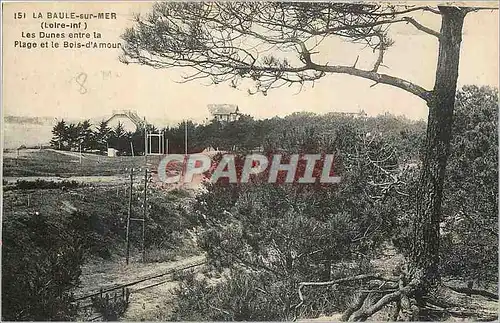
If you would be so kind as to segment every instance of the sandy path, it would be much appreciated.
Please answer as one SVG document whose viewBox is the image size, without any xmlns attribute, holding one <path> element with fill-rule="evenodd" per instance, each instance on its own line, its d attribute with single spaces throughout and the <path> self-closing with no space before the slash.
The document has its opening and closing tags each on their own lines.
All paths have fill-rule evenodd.
<svg viewBox="0 0 500 323">
<path fill-rule="evenodd" d="M 82 268 L 82 272 L 80 288 L 75 293 L 76 297 L 89 294 L 94 292 L 98 292 L 101 287 L 105 289 L 135 281 L 144 278 L 164 273 L 176 268 L 183 267 L 204 261 L 204 256 L 200 255 L 185 258 L 177 261 L 158 263 L 148 263 L 136 262 L 131 258 L 131 262 L 128 266 L 123 262 L 100 262 L 85 264 Z M 133 285 L 131 289 L 139 288 L 158 281 L 151 280 L 139 285 Z"/>
<path fill-rule="evenodd" d="M 206 258 L 202 255 L 185 258 L 177 261 L 158 263 L 142 263 L 132 259 L 130 265 L 126 266 L 124 262 L 107 262 L 101 261 L 85 264 L 82 268 L 81 283 L 79 288 L 75 292 L 75 297 L 79 297 L 99 292 L 100 288 L 107 289 L 121 285 L 131 283 L 143 279 L 166 273 L 174 269 L 182 268 L 191 265 L 202 263 Z M 158 320 L 166 313 L 171 310 L 168 304 L 172 297 L 172 293 L 178 282 L 171 281 L 171 275 L 167 275 L 147 280 L 129 287 L 131 293 L 129 306 L 121 320 L 133 321 L 150 320 Z M 100 315 L 93 311 L 88 318 Z M 91 301 L 87 299 L 80 304 L 85 305 Z M 150 286 L 161 282 L 161 284 L 151 287 Z M 195 271 L 203 267 L 195 267 Z M 112 298 L 114 291 L 110 295 Z"/>
</svg>

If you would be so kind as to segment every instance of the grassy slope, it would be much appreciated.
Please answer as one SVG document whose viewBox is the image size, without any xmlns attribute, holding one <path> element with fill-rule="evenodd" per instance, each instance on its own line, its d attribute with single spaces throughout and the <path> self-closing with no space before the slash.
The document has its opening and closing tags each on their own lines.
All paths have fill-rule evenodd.
<svg viewBox="0 0 500 323">
<path fill-rule="evenodd" d="M 118 175 L 127 173 L 127 169 L 144 167 L 144 156 L 130 157 L 132 156 L 114 157 L 100 156 L 89 154 L 83 154 L 81 161 L 77 153 L 65 154 L 50 150 L 32 151 L 24 151 L 20 150 L 19 158 L 16 158 L 16 153 L 9 152 L 5 153 L 3 161 L 4 165 L 3 172 L 3 176 L 85 176 L 108 175 Z M 159 164 L 159 156 L 148 156 L 148 161 L 149 167 L 154 167 Z"/>
</svg>

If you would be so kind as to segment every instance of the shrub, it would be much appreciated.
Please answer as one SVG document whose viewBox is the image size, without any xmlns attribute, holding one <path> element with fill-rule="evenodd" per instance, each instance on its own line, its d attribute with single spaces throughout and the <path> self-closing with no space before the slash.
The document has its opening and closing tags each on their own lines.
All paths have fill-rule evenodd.
<svg viewBox="0 0 500 323">
<path fill-rule="evenodd" d="M 223 320 L 291 320 L 297 315 L 304 317 L 314 316 L 344 309 L 352 296 L 352 286 L 338 290 L 333 288 L 322 288 L 306 291 L 310 296 L 296 313 L 295 307 L 299 302 L 297 291 L 298 284 L 303 281 L 326 281 L 359 273 L 370 273 L 369 261 L 378 255 L 385 242 L 389 242 L 394 234 L 393 229 L 401 216 L 407 201 L 404 185 L 393 179 L 403 177 L 405 170 L 399 169 L 394 147 L 381 134 L 367 138 L 356 135 L 359 130 L 356 125 L 345 124 L 341 129 L 342 133 L 353 134 L 332 144 L 340 146 L 334 170 L 343 178 L 341 184 L 268 184 L 265 175 L 247 184 L 208 184 L 206 191 L 198 196 L 193 211 L 202 229 L 199 238 L 200 247 L 205 251 L 210 265 L 221 272 L 230 271 L 216 289 L 219 307 L 210 311 L 210 306 L 216 306 L 212 302 L 197 310 L 193 319 L 199 319 L 204 310 L 210 312 L 208 319 Z M 200 282 L 187 280 L 194 287 L 186 287 L 183 297 L 187 300 L 201 298 L 203 294 L 210 300 L 211 287 Z M 348 270 L 340 270 L 334 265 L 349 264 Z M 182 311 L 189 311 L 187 304 Z M 241 293 L 249 298 L 241 299 Z"/>
<path fill-rule="evenodd" d="M 203 321 L 207 320 L 214 321 L 275 321 L 283 318 L 281 311 L 281 300 L 286 295 L 279 295 L 284 291 L 283 286 L 277 285 L 273 286 L 272 291 L 267 292 L 270 281 L 262 275 L 233 270 L 227 275 L 223 276 L 220 282 L 214 284 L 203 278 L 197 278 L 193 272 L 184 276 L 175 292 L 178 297 L 173 311 L 170 320 L 181 321 Z"/>
<path fill-rule="evenodd" d="M 441 251 L 442 265 L 443 272 L 447 275 L 480 281 L 492 281 L 496 283 L 498 279 L 498 90 L 488 87 L 466 86 L 457 94 L 457 104 L 454 118 L 452 147 L 447 169 L 444 193 L 442 233 L 443 239 Z"/>
<path fill-rule="evenodd" d="M 76 310 L 72 303 L 71 290 L 78 285 L 85 246 L 84 239 L 70 221 L 64 221 L 46 214 L 34 213 L 4 217 L 3 230 L 2 263 L 2 319 L 11 321 L 16 320 L 28 321 L 35 320 L 54 320 L 65 321 L 73 318 Z M 80 217 L 77 213 L 73 217 Z"/>
<path fill-rule="evenodd" d="M 127 293 L 121 297 L 109 298 L 108 294 L 106 294 L 106 297 L 96 297 L 98 296 L 92 298 L 92 305 L 102 316 L 103 321 L 116 321 L 124 314 L 128 307 L 129 303 L 129 290 L 123 290 Z"/>
<path fill-rule="evenodd" d="M 15 186 L 8 188 L 11 189 L 32 190 L 37 189 L 68 189 L 80 187 L 86 184 L 75 181 L 70 181 L 64 180 L 60 182 L 50 181 L 45 180 L 41 179 L 36 179 L 35 181 L 17 180 Z"/>
</svg>

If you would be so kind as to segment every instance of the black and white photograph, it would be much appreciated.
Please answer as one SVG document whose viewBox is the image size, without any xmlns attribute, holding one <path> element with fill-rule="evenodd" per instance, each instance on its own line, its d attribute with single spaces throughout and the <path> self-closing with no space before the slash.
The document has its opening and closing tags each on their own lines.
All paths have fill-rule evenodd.
<svg viewBox="0 0 500 323">
<path fill-rule="evenodd" d="M 499 230 L 498 209 L 499 10 L 497 1 L 134 1 L 2 1 L 2 67 L 1 309 L 1 321 L 202 321 L 331 322 L 354 321 L 498 321 Z"/>
</svg>

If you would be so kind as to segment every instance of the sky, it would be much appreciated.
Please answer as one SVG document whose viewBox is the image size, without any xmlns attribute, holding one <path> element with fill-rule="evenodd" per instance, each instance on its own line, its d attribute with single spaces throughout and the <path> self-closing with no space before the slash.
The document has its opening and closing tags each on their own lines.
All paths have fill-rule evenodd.
<svg viewBox="0 0 500 323">
<path fill-rule="evenodd" d="M 39 32 L 41 20 L 32 18 L 33 13 L 42 12 L 117 12 L 117 20 L 88 20 L 88 29 L 102 33 L 102 41 L 118 42 L 125 28 L 133 25 L 133 13 L 146 13 L 152 5 L 147 2 L 99 2 L 89 3 L 47 2 L 43 3 L 3 3 L 3 115 L 34 116 L 75 119 L 82 118 L 99 118 L 111 115 L 113 110 L 130 109 L 151 120 L 160 120 L 160 127 L 185 118 L 200 121 L 208 117 L 207 104 L 218 103 L 237 104 L 242 112 L 258 118 L 281 116 L 300 111 L 323 113 L 334 111 L 345 111 L 356 112 L 362 109 L 371 116 L 387 112 L 413 119 L 426 119 L 428 111 L 422 100 L 402 90 L 385 85 L 370 86 L 373 82 L 341 74 L 329 75 L 316 82 L 314 86 L 308 85 L 299 93 L 297 87 L 274 89 L 267 96 L 259 95 L 249 96 L 245 89 L 237 90 L 225 84 L 207 86 L 205 80 L 179 84 L 180 76 L 179 71 L 152 68 L 133 64 L 126 65 L 117 60 L 122 50 L 46 49 L 23 49 L 12 46 L 16 40 L 22 41 L 21 33 Z M 498 40 L 498 10 L 470 13 L 465 20 L 459 74 L 459 86 L 469 84 L 498 86 Z M 432 89 L 436 64 L 438 43 L 437 39 L 406 24 L 399 24 L 391 27 L 390 37 L 396 42 L 387 52 L 380 72 L 408 79 L 428 89 Z M 358 47 L 341 41 L 332 41 L 318 55 L 317 59 L 327 60 L 331 63 L 352 65 L 358 54 Z M 440 26 L 439 16 L 428 13 L 414 16 L 422 23 L 438 31 Z M 376 59 L 372 53 L 363 52 L 359 67 Z M 27 19 L 14 20 L 14 12 L 27 13 Z M 77 81 L 84 84 L 85 90 Z"/>
</svg>

